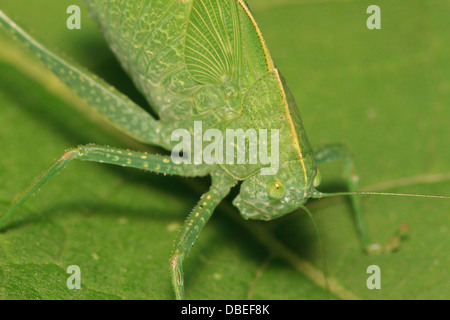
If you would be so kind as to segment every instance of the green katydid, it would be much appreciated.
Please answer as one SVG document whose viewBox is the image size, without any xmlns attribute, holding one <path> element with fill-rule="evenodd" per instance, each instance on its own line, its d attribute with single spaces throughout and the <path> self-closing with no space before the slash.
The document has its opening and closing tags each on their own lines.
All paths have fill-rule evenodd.
<svg viewBox="0 0 450 320">
<path fill-rule="evenodd" d="M 100 3 L 88 3 L 117 56 L 138 87 L 145 95 L 161 119 L 156 120 L 129 100 L 86 72 L 76 69 L 38 44 L 2 14 L 2 24 L 39 56 L 54 72 L 76 92 L 87 100 L 103 116 L 136 139 L 171 150 L 176 142 L 171 140 L 171 133 L 178 128 L 194 129 L 194 120 L 202 120 L 205 127 L 218 129 L 237 128 L 280 129 L 281 145 L 285 146 L 280 153 L 280 168 L 275 176 L 258 174 L 259 169 L 249 165 L 175 165 L 170 158 L 98 146 L 83 146 L 69 150 L 16 202 L 3 218 L 2 223 L 52 176 L 73 159 L 117 164 L 157 172 L 190 176 L 212 175 L 212 186 L 192 212 L 177 239 L 171 260 L 172 280 L 177 298 L 184 298 L 182 262 L 216 206 L 238 181 L 243 181 L 240 195 L 234 202 L 245 218 L 270 220 L 298 209 L 311 197 L 319 198 L 328 196 L 315 190 L 319 182 L 317 164 L 337 160 L 344 160 L 348 186 L 351 192 L 358 189 L 352 171 L 352 160 L 347 150 L 338 145 L 312 149 L 305 134 L 296 105 L 282 77 L 274 64 L 258 27 L 244 1 L 183 1 L 156 1 L 151 6 L 145 1 L 128 2 L 123 8 L 123 2 L 117 1 L 104 8 Z M 369 242 L 362 218 L 359 200 L 355 195 L 351 195 L 363 246 L 367 249 Z M 119 24 L 122 29 L 117 37 Z"/>
</svg>

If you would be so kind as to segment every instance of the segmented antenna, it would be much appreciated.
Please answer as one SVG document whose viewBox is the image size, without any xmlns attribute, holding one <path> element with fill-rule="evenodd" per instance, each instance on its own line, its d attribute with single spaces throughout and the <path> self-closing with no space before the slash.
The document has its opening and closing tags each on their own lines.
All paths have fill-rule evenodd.
<svg viewBox="0 0 450 320">
<path fill-rule="evenodd" d="M 435 195 L 413 194 L 398 193 L 378 192 L 367 191 L 355 192 L 342 192 L 328 193 L 324 193 L 316 190 L 312 193 L 311 198 L 321 199 L 322 198 L 327 198 L 336 196 L 340 196 L 363 195 L 374 195 L 393 196 L 416 197 L 423 198 L 446 199 L 450 199 L 450 196 Z"/>
</svg>

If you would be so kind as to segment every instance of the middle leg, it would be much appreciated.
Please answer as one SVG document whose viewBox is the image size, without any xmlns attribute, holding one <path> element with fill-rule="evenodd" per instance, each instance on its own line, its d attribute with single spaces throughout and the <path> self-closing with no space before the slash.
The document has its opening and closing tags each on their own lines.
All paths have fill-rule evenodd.
<svg viewBox="0 0 450 320">
<path fill-rule="evenodd" d="M 318 165 L 329 162 L 340 161 L 344 161 L 344 170 L 347 187 L 349 192 L 358 192 L 358 178 L 355 173 L 353 157 L 347 147 L 341 144 L 330 144 L 314 149 L 314 156 Z M 368 252 L 370 248 L 369 238 L 362 212 L 362 208 L 360 199 L 358 195 L 351 195 L 350 197 L 354 213 L 356 228 L 361 240 L 361 243 L 364 251 Z"/>
</svg>

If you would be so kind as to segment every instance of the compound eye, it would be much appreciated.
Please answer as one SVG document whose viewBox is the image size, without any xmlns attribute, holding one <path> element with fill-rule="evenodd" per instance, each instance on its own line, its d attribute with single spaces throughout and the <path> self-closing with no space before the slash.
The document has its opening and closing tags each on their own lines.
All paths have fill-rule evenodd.
<svg viewBox="0 0 450 320">
<path fill-rule="evenodd" d="M 268 195 L 270 198 L 278 200 L 283 199 L 286 194 L 286 189 L 284 185 L 280 182 L 277 181 L 269 183 L 267 187 Z"/>
</svg>

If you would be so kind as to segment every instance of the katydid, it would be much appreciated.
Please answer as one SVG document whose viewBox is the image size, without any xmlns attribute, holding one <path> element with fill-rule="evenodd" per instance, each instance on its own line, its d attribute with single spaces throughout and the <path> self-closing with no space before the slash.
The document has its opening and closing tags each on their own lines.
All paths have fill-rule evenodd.
<svg viewBox="0 0 450 320">
<path fill-rule="evenodd" d="M 224 134 L 228 130 L 260 130 L 275 131 L 280 146 L 277 159 L 279 166 L 273 174 L 262 174 L 270 165 L 266 163 L 209 163 L 182 161 L 175 163 L 171 157 L 96 145 L 79 146 L 68 150 L 23 193 L 0 219 L 0 227 L 43 185 L 73 159 L 133 167 L 154 172 L 188 177 L 211 176 L 211 187 L 194 208 L 178 234 L 170 261 L 171 276 L 176 299 L 184 299 L 184 279 L 182 263 L 216 207 L 237 183 L 241 183 L 240 193 L 233 202 L 245 219 L 272 220 L 301 208 L 309 212 L 304 205 L 309 198 L 322 198 L 337 195 L 350 195 L 363 250 L 370 251 L 370 243 L 362 215 L 356 176 L 350 152 L 342 145 L 329 145 L 317 148 L 311 147 L 293 97 L 280 71 L 276 68 L 260 30 L 244 0 L 193 0 L 123 1 L 112 0 L 107 3 L 100 1 L 85 1 L 121 64 L 157 114 L 157 120 L 129 99 L 87 71 L 77 68 L 45 48 L 0 11 L 0 24 L 35 54 L 64 82 L 108 121 L 138 141 L 172 150 L 179 145 L 179 140 L 173 140 L 174 130 L 183 129 L 196 136 L 195 122 L 201 122 L 203 130 L 214 129 Z M 349 192 L 326 194 L 316 190 L 320 182 L 318 165 L 331 161 L 343 161 L 346 180 Z M 266 142 L 267 152 L 273 155 L 277 150 L 272 142 Z M 230 141 L 220 141 L 215 152 Z M 195 159 L 195 147 L 189 151 L 191 159 Z M 201 152 L 209 145 L 204 143 Z M 250 159 L 248 149 L 244 154 Z"/>
</svg>

